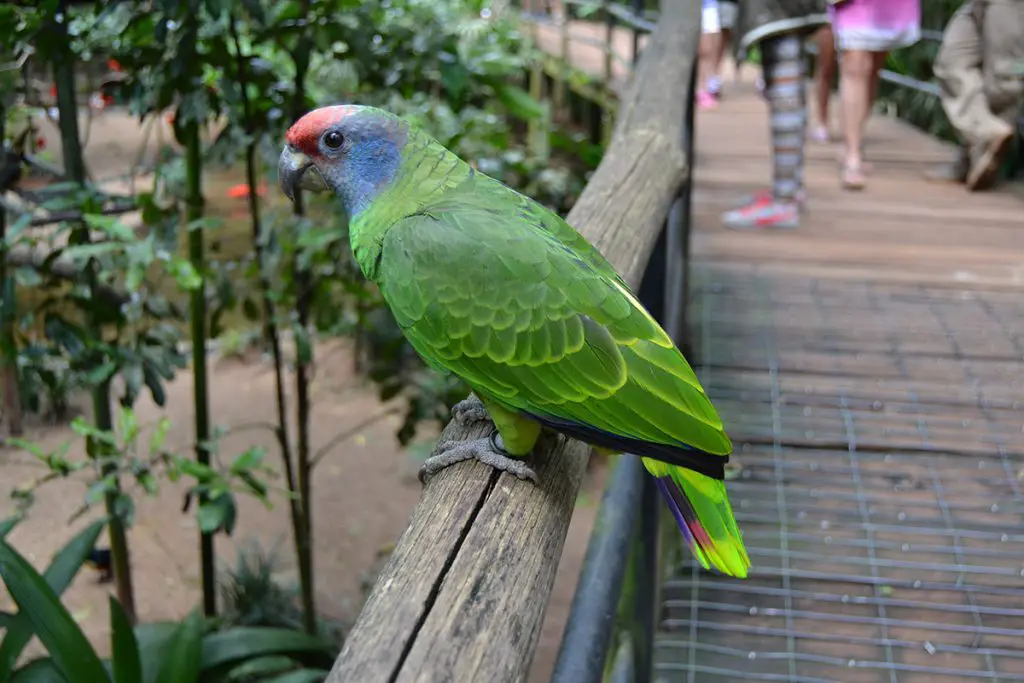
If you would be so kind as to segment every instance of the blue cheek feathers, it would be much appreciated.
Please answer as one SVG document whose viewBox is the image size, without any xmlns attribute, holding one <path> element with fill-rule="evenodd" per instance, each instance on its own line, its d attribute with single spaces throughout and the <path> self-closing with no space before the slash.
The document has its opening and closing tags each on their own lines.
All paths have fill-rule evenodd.
<svg viewBox="0 0 1024 683">
<path fill-rule="evenodd" d="M 393 179 L 401 161 L 401 154 L 396 144 L 388 139 L 371 139 L 358 142 L 351 151 L 345 165 L 345 185 L 349 190 L 349 215 L 354 217 L 367 207 L 373 200 Z"/>
</svg>

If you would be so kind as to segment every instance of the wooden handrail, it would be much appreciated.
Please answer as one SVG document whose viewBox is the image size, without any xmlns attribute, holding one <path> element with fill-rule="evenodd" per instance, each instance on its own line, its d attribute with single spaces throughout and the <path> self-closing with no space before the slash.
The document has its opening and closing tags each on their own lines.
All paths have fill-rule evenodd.
<svg viewBox="0 0 1024 683">
<path fill-rule="evenodd" d="M 445 469 L 429 481 L 410 523 L 381 574 L 327 680 L 332 683 L 424 682 L 441 681 L 495 683 L 525 680 L 535 650 L 573 508 L 586 465 L 589 449 L 579 442 L 559 438 L 540 443 L 530 460 L 541 482 L 536 486 L 471 460 Z M 699 0 L 664 0 L 661 18 L 644 51 L 621 106 L 608 151 L 567 220 L 600 249 L 632 286 L 637 287 L 652 249 L 685 178 L 687 160 L 684 148 L 685 109 L 699 32 Z M 467 429 L 450 422 L 442 437 L 445 441 L 479 438 L 486 428 Z"/>
</svg>

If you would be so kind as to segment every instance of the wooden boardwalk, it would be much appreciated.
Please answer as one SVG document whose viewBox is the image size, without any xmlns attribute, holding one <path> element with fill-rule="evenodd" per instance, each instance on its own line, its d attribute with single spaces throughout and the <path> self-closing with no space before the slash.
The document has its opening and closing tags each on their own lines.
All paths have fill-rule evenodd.
<svg viewBox="0 0 1024 683">
<path fill-rule="evenodd" d="M 848 193 L 838 188 L 837 145 L 808 147 L 809 210 L 800 230 L 758 234 L 727 231 L 718 215 L 769 180 L 766 107 L 746 77 L 727 84 L 720 109 L 699 113 L 697 121 L 690 323 L 696 354 L 692 360 L 736 443 L 737 478 L 728 485 L 755 565 L 752 577 L 743 583 L 698 572 L 687 557 L 664 591 L 657 648 L 657 679 L 667 682 L 786 681 L 792 683 L 948 683 L 968 681 L 1024 681 L 1024 191 L 1018 186 L 972 195 L 957 187 L 930 185 L 919 176 L 927 164 L 948 159 L 950 148 L 893 119 L 877 117 L 869 124 L 865 154 L 875 167 L 866 192 Z M 596 75 L 604 72 L 600 49 L 578 47 L 575 66 Z"/>
<path fill-rule="evenodd" d="M 658 673 L 668 681 L 915 682 L 1024 681 L 1024 319 L 1024 199 L 1018 186 L 973 196 L 960 188 L 928 184 L 919 174 L 927 164 L 948 159 L 951 149 L 891 118 L 876 117 L 869 126 L 865 154 L 876 166 L 864 193 L 845 192 L 837 185 L 837 146 L 810 146 L 806 176 L 810 201 L 803 227 L 791 232 L 748 234 L 724 230 L 718 216 L 741 196 L 768 184 L 769 164 L 765 105 L 747 80 L 728 87 L 721 108 L 697 115 L 691 328 L 698 351 L 694 363 L 736 443 L 739 476 L 729 487 L 756 566 L 751 580 L 740 583 L 697 574 L 688 563 L 665 591 Z"/>
</svg>

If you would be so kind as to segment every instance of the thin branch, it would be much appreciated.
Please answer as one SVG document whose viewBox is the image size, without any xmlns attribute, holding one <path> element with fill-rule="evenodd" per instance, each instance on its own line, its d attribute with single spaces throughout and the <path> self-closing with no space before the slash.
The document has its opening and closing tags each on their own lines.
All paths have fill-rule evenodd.
<svg viewBox="0 0 1024 683">
<path fill-rule="evenodd" d="M 280 426 L 276 424 L 264 421 L 255 421 L 253 422 L 247 422 L 233 425 L 228 428 L 228 434 L 232 434 L 250 431 L 255 431 L 266 430 L 276 435 Z"/>
<path fill-rule="evenodd" d="M 377 413 L 336 435 L 314 453 L 310 463 L 310 469 L 314 468 L 319 462 L 324 457 L 336 446 L 352 437 L 358 432 L 391 415 L 399 413 L 399 409 L 395 407 L 391 407 Z"/>
</svg>

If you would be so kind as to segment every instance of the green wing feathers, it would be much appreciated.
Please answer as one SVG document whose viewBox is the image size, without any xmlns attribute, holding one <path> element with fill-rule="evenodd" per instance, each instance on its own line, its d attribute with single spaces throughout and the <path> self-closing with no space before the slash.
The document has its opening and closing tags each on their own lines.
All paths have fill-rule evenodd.
<svg viewBox="0 0 1024 683">
<path fill-rule="evenodd" d="M 745 554 L 721 482 L 662 462 L 667 461 L 719 477 L 731 444 L 716 412 L 688 363 L 656 321 L 646 312 L 603 256 L 561 219 L 533 201 L 480 174 L 471 174 L 461 185 L 444 193 L 416 215 L 396 221 L 383 237 L 377 279 L 384 296 L 413 347 L 434 367 L 456 373 L 484 398 L 602 447 L 659 459 L 644 461 L 661 482 L 671 482 L 691 504 L 683 506 L 708 534 L 711 542 L 691 544 L 702 563 L 735 575 L 745 574 Z"/>
<path fill-rule="evenodd" d="M 485 393 L 509 408 L 541 416 L 573 421 L 610 433 L 660 444 L 691 447 L 713 455 L 727 455 L 732 449 L 719 418 L 689 365 L 662 329 L 639 304 L 601 254 L 554 214 L 483 175 L 470 188 L 449 193 L 417 215 L 398 221 L 384 237 L 379 278 L 383 294 L 414 348 L 432 364 L 459 375 L 478 392 Z"/>
</svg>

